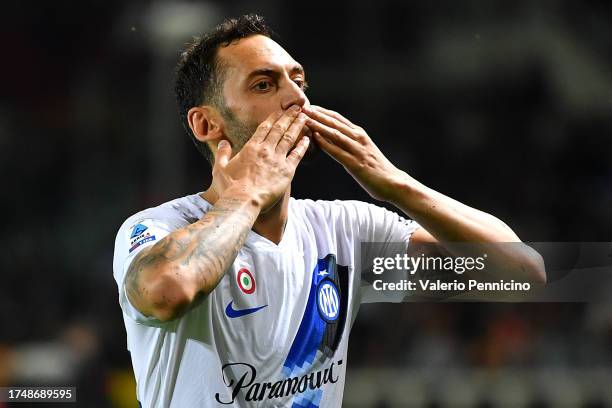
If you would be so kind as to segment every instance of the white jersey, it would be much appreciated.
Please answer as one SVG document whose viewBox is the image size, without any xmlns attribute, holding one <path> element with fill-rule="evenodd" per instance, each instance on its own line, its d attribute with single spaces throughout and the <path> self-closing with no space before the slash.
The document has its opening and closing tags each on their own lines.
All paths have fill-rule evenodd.
<svg viewBox="0 0 612 408">
<path fill-rule="evenodd" d="M 281 241 L 278 245 L 250 230 L 244 245 L 217 287 L 204 299 L 180 318 L 165 323 L 143 315 L 131 305 L 125 293 L 124 278 L 131 261 L 144 248 L 160 241 L 164 236 L 199 220 L 212 206 L 199 195 L 195 193 L 140 212 L 127 219 L 117 234 L 114 256 L 114 277 L 119 287 L 119 298 L 127 333 L 127 346 L 130 353 L 137 383 L 137 396 L 143 407 L 303 407 L 341 407 L 347 362 L 347 347 L 350 329 L 361 303 L 376 300 L 367 296 L 367 285 L 357 270 L 360 241 L 407 243 L 418 224 L 383 208 L 357 201 L 319 201 L 290 199 L 288 221 Z"/>
</svg>

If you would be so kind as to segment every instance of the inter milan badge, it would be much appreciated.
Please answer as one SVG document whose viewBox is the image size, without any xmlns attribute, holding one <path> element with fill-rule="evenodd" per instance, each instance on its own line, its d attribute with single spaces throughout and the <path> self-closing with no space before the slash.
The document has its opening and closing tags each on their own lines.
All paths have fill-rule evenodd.
<svg viewBox="0 0 612 408">
<path fill-rule="evenodd" d="M 255 291 L 256 287 L 255 281 L 253 276 L 249 270 L 245 268 L 241 268 L 238 272 L 237 277 L 237 282 L 239 287 L 243 292 L 247 294 L 251 294 Z"/>
<path fill-rule="evenodd" d="M 318 284 L 317 291 L 317 302 L 319 313 L 324 320 L 330 323 L 336 321 L 340 313 L 340 298 L 338 290 L 334 282 L 329 279 L 324 279 Z"/>
</svg>

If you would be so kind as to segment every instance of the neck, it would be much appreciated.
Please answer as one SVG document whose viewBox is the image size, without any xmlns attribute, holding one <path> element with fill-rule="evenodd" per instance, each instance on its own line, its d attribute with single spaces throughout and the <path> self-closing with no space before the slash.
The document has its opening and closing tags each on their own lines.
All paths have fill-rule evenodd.
<svg viewBox="0 0 612 408">
<path fill-rule="evenodd" d="M 282 238 L 288 216 L 288 210 L 290 194 L 290 186 L 280 199 L 272 206 L 264 212 L 261 212 L 253 225 L 252 230 L 263 237 L 278 245 Z M 210 187 L 200 195 L 214 206 L 219 197 L 213 189 Z"/>
</svg>

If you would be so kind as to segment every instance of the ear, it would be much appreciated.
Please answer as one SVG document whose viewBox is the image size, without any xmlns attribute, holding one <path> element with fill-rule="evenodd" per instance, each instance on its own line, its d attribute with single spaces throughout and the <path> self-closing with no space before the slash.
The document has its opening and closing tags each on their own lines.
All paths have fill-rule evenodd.
<svg viewBox="0 0 612 408">
<path fill-rule="evenodd" d="M 223 121 L 220 114 L 213 108 L 209 106 L 199 106 L 193 107 L 188 111 L 187 117 L 189 125 L 196 139 L 202 142 L 217 142 L 224 137 L 223 128 Z"/>
</svg>

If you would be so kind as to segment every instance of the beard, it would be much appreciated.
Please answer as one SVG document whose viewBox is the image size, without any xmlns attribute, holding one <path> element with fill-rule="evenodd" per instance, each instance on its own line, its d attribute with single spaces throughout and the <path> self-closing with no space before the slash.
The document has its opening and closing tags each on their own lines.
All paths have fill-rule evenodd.
<svg viewBox="0 0 612 408">
<path fill-rule="evenodd" d="M 220 111 L 225 123 L 225 132 L 233 146 L 233 147 L 236 152 L 240 151 L 256 131 L 258 124 L 239 120 L 227 106 L 222 106 Z"/>
<path fill-rule="evenodd" d="M 242 121 L 236 117 L 232 111 L 226 106 L 222 106 L 220 112 L 225 122 L 225 128 L 226 134 L 231 142 L 235 152 L 240 151 L 257 130 L 259 123 L 244 121 Z M 301 163 L 311 163 L 318 156 L 319 148 L 315 143 L 310 130 L 308 127 L 304 127 L 297 139 L 295 143 L 297 143 L 303 135 L 308 135 L 311 140 L 306 152 L 303 157 Z"/>
</svg>

